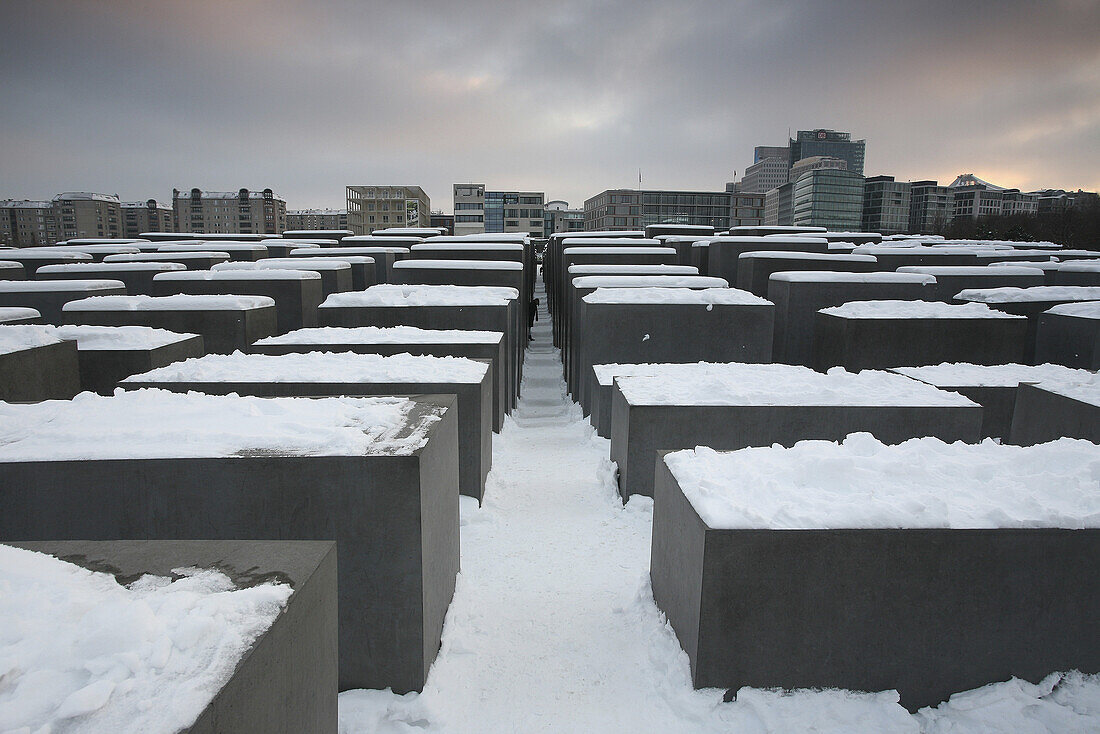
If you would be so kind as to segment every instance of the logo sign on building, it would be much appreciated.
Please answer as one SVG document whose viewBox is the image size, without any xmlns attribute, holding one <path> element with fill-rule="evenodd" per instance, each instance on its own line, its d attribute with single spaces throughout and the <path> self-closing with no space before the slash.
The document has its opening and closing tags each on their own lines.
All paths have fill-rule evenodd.
<svg viewBox="0 0 1100 734">
<path fill-rule="evenodd" d="M 406 226 L 417 226 L 420 220 L 419 201 L 415 199 L 406 199 Z"/>
<path fill-rule="evenodd" d="M 817 138 L 821 140 L 823 140 L 827 138 L 827 133 L 824 131 L 819 131 L 817 134 Z"/>
</svg>

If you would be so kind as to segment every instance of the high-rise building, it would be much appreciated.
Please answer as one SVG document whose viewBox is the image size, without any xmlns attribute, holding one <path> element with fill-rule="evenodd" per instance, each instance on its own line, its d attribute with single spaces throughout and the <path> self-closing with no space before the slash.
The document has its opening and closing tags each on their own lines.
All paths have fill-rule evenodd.
<svg viewBox="0 0 1100 734">
<path fill-rule="evenodd" d="M 789 146 L 756 146 L 754 149 L 754 164 L 762 161 L 768 158 L 781 158 L 785 160 L 789 157 Z"/>
<path fill-rule="evenodd" d="M 544 217 L 544 236 L 548 237 L 552 234 L 567 232 L 584 231 L 584 209 L 570 209 L 567 202 L 562 200 L 554 200 L 546 203 Z"/>
<path fill-rule="evenodd" d="M 793 196 L 794 182 L 787 182 L 765 193 L 764 206 L 764 218 L 763 225 L 770 226 L 793 226 Z"/>
<path fill-rule="evenodd" d="M 877 232 L 884 234 L 897 234 L 909 231 L 911 185 L 907 182 L 898 182 L 891 176 L 880 175 L 865 179 L 862 221 L 862 231 Z"/>
<path fill-rule="evenodd" d="M 179 232 L 210 234 L 220 233 L 231 234 L 279 234 L 286 229 L 286 202 L 270 189 L 252 191 L 243 188 L 235 192 L 205 191 L 195 187 L 186 192 L 173 189 L 174 229 Z"/>
<path fill-rule="evenodd" d="M 789 181 L 795 182 L 805 173 L 814 170 L 824 169 L 847 170 L 847 162 L 846 160 L 830 156 L 813 156 L 795 162 L 791 167 L 789 173 Z"/>
<path fill-rule="evenodd" d="M 487 191 L 484 184 L 474 183 L 453 184 L 453 194 L 456 235 L 483 233 L 528 233 L 535 237 L 544 237 L 544 212 L 545 196 L 543 192 L 521 191 Z"/>
<path fill-rule="evenodd" d="M 346 228 L 358 235 L 370 234 L 377 229 L 397 227 L 431 227 L 430 198 L 420 186 L 386 185 L 372 186 L 347 186 L 346 190 L 348 219 Z"/>
<path fill-rule="evenodd" d="M 59 238 L 51 201 L 15 200 L 2 200 L 0 204 L 0 243 L 15 247 L 30 247 L 54 244 Z"/>
<path fill-rule="evenodd" d="M 744 226 L 758 226 L 763 225 L 765 193 L 740 192 L 736 193 L 730 192 L 730 214 L 729 227 Z"/>
<path fill-rule="evenodd" d="M 791 166 L 803 159 L 818 156 L 827 156 L 844 159 L 847 163 L 847 170 L 862 176 L 864 172 L 865 150 L 865 140 L 851 140 L 851 133 L 822 129 L 798 131 L 795 139 L 789 141 L 788 161 Z"/>
<path fill-rule="evenodd" d="M 758 193 L 764 193 L 787 182 L 789 165 L 786 148 L 781 148 L 783 156 L 770 156 L 756 162 L 747 168 L 738 188 L 739 192 Z"/>
<path fill-rule="evenodd" d="M 348 209 L 304 209 L 302 210 L 287 210 L 286 215 L 286 230 L 348 230 Z"/>
<path fill-rule="evenodd" d="M 122 224 L 121 203 L 117 195 L 82 192 L 66 192 L 53 197 L 51 204 L 59 238 L 64 239 L 89 237 L 94 238 L 115 238 L 122 237 Z"/>
<path fill-rule="evenodd" d="M 910 183 L 910 210 L 908 232 L 913 233 L 927 234 L 939 232 L 951 220 L 953 195 L 951 189 L 945 186 L 940 186 L 936 180 L 923 180 Z"/>
<path fill-rule="evenodd" d="M 803 173 L 793 184 L 793 201 L 792 224 L 796 226 L 822 226 L 831 231 L 858 231 L 861 225 L 864 183 L 863 176 L 848 170 L 829 168 L 819 168 Z"/>
<path fill-rule="evenodd" d="M 150 199 L 143 202 L 121 202 L 121 208 L 123 227 L 122 233 L 124 237 L 138 238 L 141 233 L 148 232 L 169 232 L 174 230 L 174 222 L 172 206 L 158 202 L 154 199 Z"/>
<path fill-rule="evenodd" d="M 586 200 L 584 206 L 585 230 L 640 230 L 650 225 L 666 223 L 711 226 L 718 230 L 729 229 L 731 191 L 691 191 L 614 189 L 604 191 Z"/>
</svg>

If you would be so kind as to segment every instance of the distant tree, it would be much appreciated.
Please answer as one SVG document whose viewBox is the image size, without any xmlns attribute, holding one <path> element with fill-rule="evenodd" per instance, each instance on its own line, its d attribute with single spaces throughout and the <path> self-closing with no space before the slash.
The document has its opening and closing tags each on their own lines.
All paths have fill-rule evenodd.
<svg viewBox="0 0 1100 734">
<path fill-rule="evenodd" d="M 951 239 L 995 239 L 1017 241 L 1051 241 L 1069 248 L 1100 250 L 1100 201 L 1086 201 L 1062 212 L 1038 214 L 1021 214 L 988 216 L 975 219 L 965 218 L 956 219 L 937 229 L 937 233 Z"/>
</svg>

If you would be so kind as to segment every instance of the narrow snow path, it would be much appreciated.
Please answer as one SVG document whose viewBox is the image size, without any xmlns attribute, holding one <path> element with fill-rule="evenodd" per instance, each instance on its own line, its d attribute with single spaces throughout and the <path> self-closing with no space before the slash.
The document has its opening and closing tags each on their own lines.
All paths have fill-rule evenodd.
<svg viewBox="0 0 1100 734">
<path fill-rule="evenodd" d="M 565 392 L 559 351 L 552 347 L 549 316 L 543 304 L 526 354 L 521 401 L 499 436 L 494 436 L 493 462 L 483 506 L 462 498 L 461 571 L 443 634 L 442 646 L 423 693 L 398 696 L 388 691 L 351 691 L 340 695 L 340 732 L 434 732 L 484 734 L 503 732 L 727 732 L 834 731 L 918 732 L 918 721 L 898 705 L 896 693 L 800 692 L 789 695 L 744 689 L 736 702 L 723 704 L 721 689 L 692 690 L 687 658 L 652 600 L 648 579 L 652 501 L 636 496 L 624 507 L 616 493 L 608 440 L 600 439 Z M 1020 694 L 1033 704 L 1038 694 Z"/>
</svg>

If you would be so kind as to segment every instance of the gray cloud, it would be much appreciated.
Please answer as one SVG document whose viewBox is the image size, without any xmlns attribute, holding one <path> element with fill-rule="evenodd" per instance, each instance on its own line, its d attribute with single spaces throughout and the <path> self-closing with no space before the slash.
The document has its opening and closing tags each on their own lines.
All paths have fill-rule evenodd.
<svg viewBox="0 0 1100 734">
<path fill-rule="evenodd" d="M 0 27 L 0 62 L 5 73 L 0 135 L 6 163 L 0 170 L 0 197 L 41 197 L 71 189 L 118 192 L 126 199 L 169 198 L 173 186 L 229 189 L 272 186 L 294 207 L 342 205 L 345 184 L 410 183 L 425 186 L 436 208 L 450 209 L 450 183 L 471 180 L 499 188 L 532 188 L 577 204 L 606 187 L 635 186 L 640 168 L 647 187 L 718 189 L 751 162 L 752 145 L 783 143 L 789 128 L 834 127 L 868 139 L 867 173 L 943 180 L 969 170 L 1002 185 L 1100 188 L 1100 3 L 1084 0 L 1056 2 L 682 2 L 567 0 L 552 2 L 267 2 L 244 0 L 157 4 L 132 1 L 72 2 L 8 0 Z"/>
</svg>

